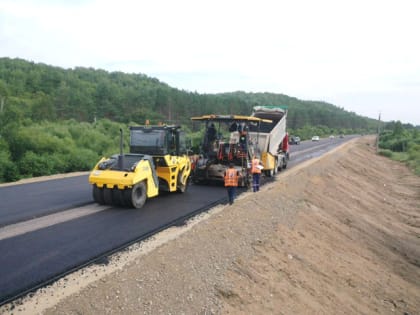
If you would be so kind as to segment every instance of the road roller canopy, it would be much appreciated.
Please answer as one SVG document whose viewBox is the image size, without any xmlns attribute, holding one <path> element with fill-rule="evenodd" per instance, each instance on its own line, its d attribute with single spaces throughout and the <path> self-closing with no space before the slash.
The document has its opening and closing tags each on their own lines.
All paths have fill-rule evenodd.
<svg viewBox="0 0 420 315">
<path fill-rule="evenodd" d="M 180 126 L 176 125 L 167 125 L 163 126 L 134 126 L 130 127 L 130 153 L 137 153 L 155 155 L 168 155 L 166 154 L 176 155 L 185 154 L 186 148 L 185 133 L 180 130 Z"/>
</svg>

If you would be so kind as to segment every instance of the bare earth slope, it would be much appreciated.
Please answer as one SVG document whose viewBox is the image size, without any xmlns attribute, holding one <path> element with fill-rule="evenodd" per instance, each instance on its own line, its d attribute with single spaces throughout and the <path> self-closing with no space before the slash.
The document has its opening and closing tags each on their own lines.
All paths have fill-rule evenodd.
<svg viewBox="0 0 420 315">
<path fill-rule="evenodd" d="M 93 266 L 66 278 L 30 298 L 22 299 L 21 304 L 7 305 L 0 309 L 3 313 L 82 314 L 411 314 L 420 314 L 420 178 L 413 175 L 402 165 L 375 154 L 372 138 L 366 137 L 349 143 L 321 158 L 307 162 L 278 176 L 275 183 L 264 186 L 259 193 L 246 193 L 231 206 L 224 206 L 213 209 L 210 213 L 189 223 L 186 227 L 174 228 L 155 237 L 146 244 L 135 246 L 125 253 L 115 256 L 107 266 Z"/>
</svg>

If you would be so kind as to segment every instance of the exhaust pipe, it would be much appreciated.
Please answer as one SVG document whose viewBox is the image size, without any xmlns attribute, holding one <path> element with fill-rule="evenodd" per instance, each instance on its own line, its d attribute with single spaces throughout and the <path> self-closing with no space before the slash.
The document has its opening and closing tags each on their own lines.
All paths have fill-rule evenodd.
<svg viewBox="0 0 420 315">
<path fill-rule="evenodd" d="M 119 170 L 123 170 L 124 160 L 123 162 L 124 157 L 123 152 L 123 131 L 121 127 L 120 129 L 120 152 L 118 160 L 118 166 Z"/>
</svg>

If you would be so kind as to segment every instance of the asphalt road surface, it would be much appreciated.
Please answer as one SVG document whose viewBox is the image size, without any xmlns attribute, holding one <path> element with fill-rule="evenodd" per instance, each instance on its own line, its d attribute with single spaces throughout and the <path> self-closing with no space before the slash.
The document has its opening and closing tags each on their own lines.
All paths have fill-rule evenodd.
<svg viewBox="0 0 420 315">
<path fill-rule="evenodd" d="M 171 224 L 179 218 L 201 209 L 205 209 L 214 204 L 226 201 L 227 196 L 224 187 L 217 185 L 190 185 L 187 191 L 183 194 L 178 193 L 164 194 L 148 200 L 142 209 L 119 208 L 94 204 L 91 195 L 91 187 L 88 183 L 87 175 L 8 186 L 0 186 L 0 249 L 2 254 L 0 258 L 0 305 L 10 301 L 23 292 L 72 270 L 111 250 L 141 237 L 151 235 L 160 227 Z M 322 139 L 318 142 L 306 141 L 290 146 L 290 159 L 288 168 L 309 159 L 323 154 L 353 137 L 346 136 L 346 138 Z"/>
</svg>

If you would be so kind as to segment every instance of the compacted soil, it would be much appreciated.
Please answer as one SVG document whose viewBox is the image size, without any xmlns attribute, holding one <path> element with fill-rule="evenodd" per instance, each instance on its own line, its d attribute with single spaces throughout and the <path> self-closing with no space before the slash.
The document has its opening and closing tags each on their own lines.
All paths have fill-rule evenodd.
<svg viewBox="0 0 420 315">
<path fill-rule="evenodd" d="M 85 268 L 29 296 L 0 308 L 0 313 L 11 314 L 301 314 L 420 314 L 420 179 L 401 164 L 376 155 L 373 137 L 364 137 L 349 142 L 322 157 L 304 163 L 278 175 L 275 182 L 266 185 L 257 193 L 248 192 L 240 196 L 232 206 L 219 206 L 179 227 L 172 228 L 122 253 L 116 254 L 103 264 Z"/>
</svg>

